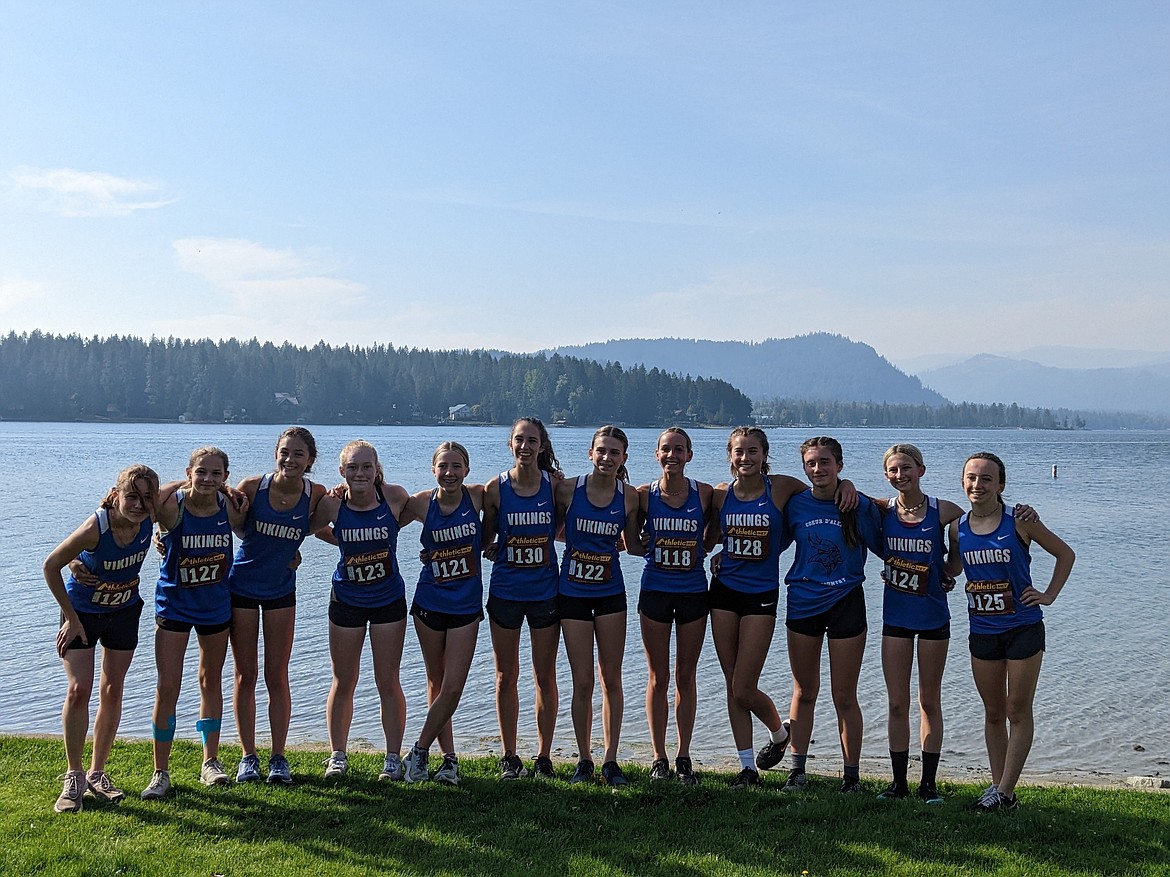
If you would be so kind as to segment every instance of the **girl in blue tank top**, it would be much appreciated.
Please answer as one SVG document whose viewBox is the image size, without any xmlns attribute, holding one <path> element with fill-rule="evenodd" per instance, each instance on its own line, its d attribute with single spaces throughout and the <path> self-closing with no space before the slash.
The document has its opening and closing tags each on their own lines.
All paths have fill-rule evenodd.
<svg viewBox="0 0 1170 877">
<path fill-rule="evenodd" d="M 151 468 L 138 464 L 122 471 L 96 513 L 90 516 L 45 559 L 42 570 L 47 586 L 60 609 L 61 619 L 55 646 L 63 662 L 70 690 L 65 699 L 62 715 L 64 740 L 68 765 L 63 789 L 54 807 L 59 812 L 76 812 L 82 810 L 82 797 L 87 788 L 98 798 L 112 803 L 125 797 L 104 771 L 120 719 L 124 681 L 138 640 L 138 622 L 143 604 L 138 589 L 141 566 L 150 548 L 152 519 L 159 488 L 158 476 Z M 103 646 L 102 679 L 98 712 L 105 721 L 95 724 L 90 769 L 87 775 L 83 763 L 88 711 L 95 673 L 95 645 L 100 641 Z M 97 578 L 91 586 L 80 583 L 71 575 L 67 584 L 61 571 L 79 555 L 84 568 Z"/>
<path fill-rule="evenodd" d="M 675 687 L 675 720 L 678 737 L 675 770 L 678 781 L 687 786 L 697 782 L 689 751 L 697 710 L 697 666 L 706 633 L 709 607 L 704 542 L 713 493 L 712 486 L 686 477 L 685 466 L 694 457 L 690 437 L 682 428 L 672 427 L 659 435 L 655 455 L 663 474 L 654 482 L 638 489 L 646 552 L 639 601 L 639 616 L 643 643 L 648 663 L 646 709 L 653 750 L 651 780 L 667 779 L 671 775 L 666 746 L 672 627 L 676 630 Z"/>
<path fill-rule="evenodd" d="M 295 624 L 295 570 L 297 551 L 305 536 L 327 526 L 328 516 L 320 505 L 326 489 L 306 479 L 317 456 L 315 439 L 307 429 L 291 426 L 280 435 L 275 452 L 276 472 L 244 479 L 237 488 L 246 494 L 249 505 L 246 526 L 236 534 L 242 538 L 228 580 L 233 609 L 230 639 L 236 674 L 234 709 L 243 756 L 237 770 L 237 782 L 259 781 L 260 765 L 256 750 L 256 687 L 259 676 L 258 642 L 263 625 L 265 648 L 264 678 L 267 689 L 272 750 L 268 767 L 268 782 L 285 784 L 292 782 L 285 751 L 291 714 L 291 694 L 288 674 Z"/>
<path fill-rule="evenodd" d="M 558 708 L 556 661 L 561 636 L 556 602 L 559 573 L 554 541 L 557 531 L 554 486 L 563 476 L 547 431 L 539 419 L 526 417 L 514 421 L 508 443 L 514 459 L 513 467 L 484 485 L 483 525 L 486 536 L 483 554 L 492 562 L 487 609 L 496 669 L 496 704 L 503 751 L 500 763 L 501 779 L 518 779 L 528 773 L 516 752 L 518 719 L 519 641 L 524 619 L 528 620 L 535 694 L 538 747 L 532 774 L 541 779 L 553 778 L 551 749 Z"/>
<path fill-rule="evenodd" d="M 793 496 L 809 488 L 791 476 L 769 474 L 769 443 L 765 432 L 757 427 L 738 427 L 728 436 L 727 453 L 733 480 L 716 486 L 712 500 L 712 524 L 707 542 L 708 546 L 721 545 L 722 550 L 712 556 L 711 617 L 712 636 L 725 680 L 729 718 L 741 770 L 732 783 L 733 788 L 746 788 L 760 784 L 759 770 L 774 767 L 782 758 L 788 744 L 788 730 L 771 698 L 759 688 L 759 680 L 775 628 L 779 587 L 779 555 L 781 551 L 782 511 Z M 763 722 L 769 736 L 768 743 L 755 755 L 752 716 Z"/>
<path fill-rule="evenodd" d="M 1064 588 L 1076 558 L 1072 549 L 1038 520 L 1023 521 L 1004 506 L 1001 495 L 1006 485 L 1006 469 L 1001 459 L 985 451 L 968 457 L 963 470 L 963 487 L 972 509 L 958 523 L 958 545 L 962 560 L 971 626 L 970 643 L 974 679 L 985 708 L 985 732 L 993 783 L 975 805 L 982 813 L 1017 807 L 1014 790 L 1029 751 L 1033 735 L 1032 705 L 1044 652 L 1044 637 L 1041 606 L 1050 605 Z M 1056 559 L 1048 585 L 1041 592 L 1031 582 L 1029 547 L 1033 541 Z M 1015 704 L 1009 712 L 1008 692 L 1028 692 L 1026 710 Z"/>
<path fill-rule="evenodd" d="M 164 797 L 170 789 L 170 757 L 176 726 L 176 707 L 180 692 L 186 652 L 192 628 L 196 630 L 199 653 L 200 712 L 195 727 L 200 733 L 204 751 L 199 780 L 206 785 L 228 784 L 229 777 L 218 758 L 223 709 L 222 672 L 226 657 L 232 608 L 226 579 L 232 562 L 232 530 L 244 526 L 247 505 L 238 506 L 222 495 L 229 474 L 227 454 L 216 447 L 201 447 L 191 454 L 181 488 L 164 490 L 156 511 L 165 550 L 156 591 L 155 659 L 158 673 L 152 720 L 154 775 L 141 797 L 148 800 Z"/>
<path fill-rule="evenodd" d="M 942 680 L 950 637 L 950 613 L 946 598 L 960 569 L 954 522 L 962 515 L 959 507 L 949 501 L 926 496 L 918 483 L 927 470 L 920 450 L 912 444 L 896 444 L 887 450 L 883 459 L 884 475 L 897 494 L 885 503 L 882 521 L 884 568 L 882 662 L 888 697 L 887 725 L 893 777 L 889 787 L 878 795 L 885 800 L 907 797 L 910 736 L 911 680 L 917 654 L 922 776 L 917 795 L 928 804 L 943 803 L 935 785 L 943 738 Z"/>
<path fill-rule="evenodd" d="M 615 787 L 627 782 L 616 759 L 624 702 L 621 676 L 626 634 L 626 595 L 618 554 L 623 539 L 628 552 L 641 556 L 639 501 L 637 490 L 626 489 L 628 440 L 621 428 L 606 425 L 595 432 L 588 453 L 593 466 L 590 475 L 560 482 L 556 489 L 557 513 L 564 525 L 565 543 L 559 590 L 561 625 L 574 684 L 571 710 L 579 756 L 578 766 L 570 782 L 592 781 L 594 769 L 591 741 L 593 718 L 594 641 L 597 647 L 597 664 L 601 673 L 604 705 L 602 779 Z"/>
<path fill-rule="evenodd" d="M 401 518 L 410 497 L 402 486 L 387 483 L 375 447 L 359 439 L 346 444 L 339 454 L 339 472 L 345 481 L 344 498 L 328 494 L 320 503 L 333 526 L 318 531 L 316 536 L 339 547 L 340 556 L 332 577 L 332 590 L 329 608 L 329 638 L 332 680 L 327 702 L 327 729 L 332 751 L 325 768 L 325 779 L 334 780 L 346 775 L 348 768 L 347 746 L 367 624 L 387 750 L 380 779 L 402 780 L 401 752 L 407 708 L 399 677 L 406 626 L 405 586 L 396 553 Z"/>
<path fill-rule="evenodd" d="M 438 739 L 444 760 L 433 778 L 456 786 L 459 782 L 451 719 L 461 698 L 475 649 L 482 614 L 481 535 L 481 513 L 484 489 L 481 485 L 464 485 L 471 466 L 466 448 L 455 442 L 442 442 L 432 456 L 432 468 L 438 488 L 414 494 L 407 503 L 399 522 L 423 521 L 421 539 L 424 557 L 411 611 L 428 673 L 428 711 L 417 740 L 404 762 L 405 779 L 410 783 L 429 779 L 429 746 Z"/>
</svg>

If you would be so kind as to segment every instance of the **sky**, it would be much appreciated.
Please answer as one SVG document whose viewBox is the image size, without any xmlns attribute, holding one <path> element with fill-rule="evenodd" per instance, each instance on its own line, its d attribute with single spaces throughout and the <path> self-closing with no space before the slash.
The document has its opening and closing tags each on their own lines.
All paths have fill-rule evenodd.
<svg viewBox="0 0 1170 877">
<path fill-rule="evenodd" d="M 828 330 L 869 344 L 892 360 L 959 351 L 996 353 L 1043 344 L 1168 351 L 1170 343 L 1170 3 L 700 2 L 127 3 L 4 1 L 0 58 L 0 329 L 64 334 L 247 338 L 284 342 L 525 351 L 616 338 L 680 337 L 751 341 Z"/>
</svg>

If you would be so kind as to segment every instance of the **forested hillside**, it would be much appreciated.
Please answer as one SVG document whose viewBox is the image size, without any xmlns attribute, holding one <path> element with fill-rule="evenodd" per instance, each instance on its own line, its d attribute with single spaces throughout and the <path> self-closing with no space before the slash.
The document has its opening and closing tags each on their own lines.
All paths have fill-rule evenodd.
<svg viewBox="0 0 1170 877">
<path fill-rule="evenodd" d="M 63 337 L 34 332 L 0 337 L 0 418 L 30 420 L 121 419 L 282 422 L 301 420 L 314 423 L 355 422 L 418 423 L 452 418 L 504 424 L 523 414 L 586 425 L 607 422 L 652 425 L 681 421 L 732 425 L 750 420 L 751 401 L 724 380 L 674 377 L 656 368 L 625 367 L 564 356 L 491 355 L 484 351 L 434 351 L 377 346 L 369 348 L 333 347 L 321 343 L 311 348 L 257 342 L 164 339 Z"/>
</svg>

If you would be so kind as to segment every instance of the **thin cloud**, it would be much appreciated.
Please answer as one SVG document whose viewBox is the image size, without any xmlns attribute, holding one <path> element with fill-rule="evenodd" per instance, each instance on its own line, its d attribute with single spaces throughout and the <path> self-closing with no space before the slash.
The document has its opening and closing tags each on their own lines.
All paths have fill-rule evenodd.
<svg viewBox="0 0 1170 877">
<path fill-rule="evenodd" d="M 271 309 L 328 305 L 336 314 L 336 309 L 360 303 L 364 300 L 366 288 L 361 284 L 327 275 L 325 267 L 312 259 L 288 249 L 273 249 L 249 240 L 199 237 L 176 240 L 173 245 L 181 270 L 202 278 L 231 295 L 238 315 L 260 315 Z"/>
<path fill-rule="evenodd" d="M 153 183 L 125 178 L 101 172 L 82 171 L 68 168 L 49 169 L 21 166 L 12 171 L 9 178 L 14 200 L 33 208 L 67 217 L 118 217 L 130 215 L 137 211 L 157 209 L 173 203 L 177 199 L 158 197 L 162 188 Z"/>
<path fill-rule="evenodd" d="M 0 279 L 0 313 L 9 311 L 26 302 L 34 300 L 47 294 L 48 288 L 45 284 L 32 281 L 8 279 Z"/>
</svg>

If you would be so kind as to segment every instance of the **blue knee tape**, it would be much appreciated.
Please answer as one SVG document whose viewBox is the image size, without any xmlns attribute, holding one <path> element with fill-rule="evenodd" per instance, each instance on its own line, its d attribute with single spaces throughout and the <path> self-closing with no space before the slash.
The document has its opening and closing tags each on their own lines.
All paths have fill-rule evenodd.
<svg viewBox="0 0 1170 877">
<path fill-rule="evenodd" d="M 152 722 L 152 735 L 154 740 L 160 742 L 172 742 L 175 736 L 176 724 L 176 718 L 173 713 L 168 720 L 168 726 L 165 728 L 161 728 Z"/>
<path fill-rule="evenodd" d="M 209 735 L 217 733 L 221 730 L 222 721 L 218 718 L 201 718 L 196 724 L 196 728 L 199 732 L 201 736 L 203 745 L 207 746 Z"/>
</svg>

